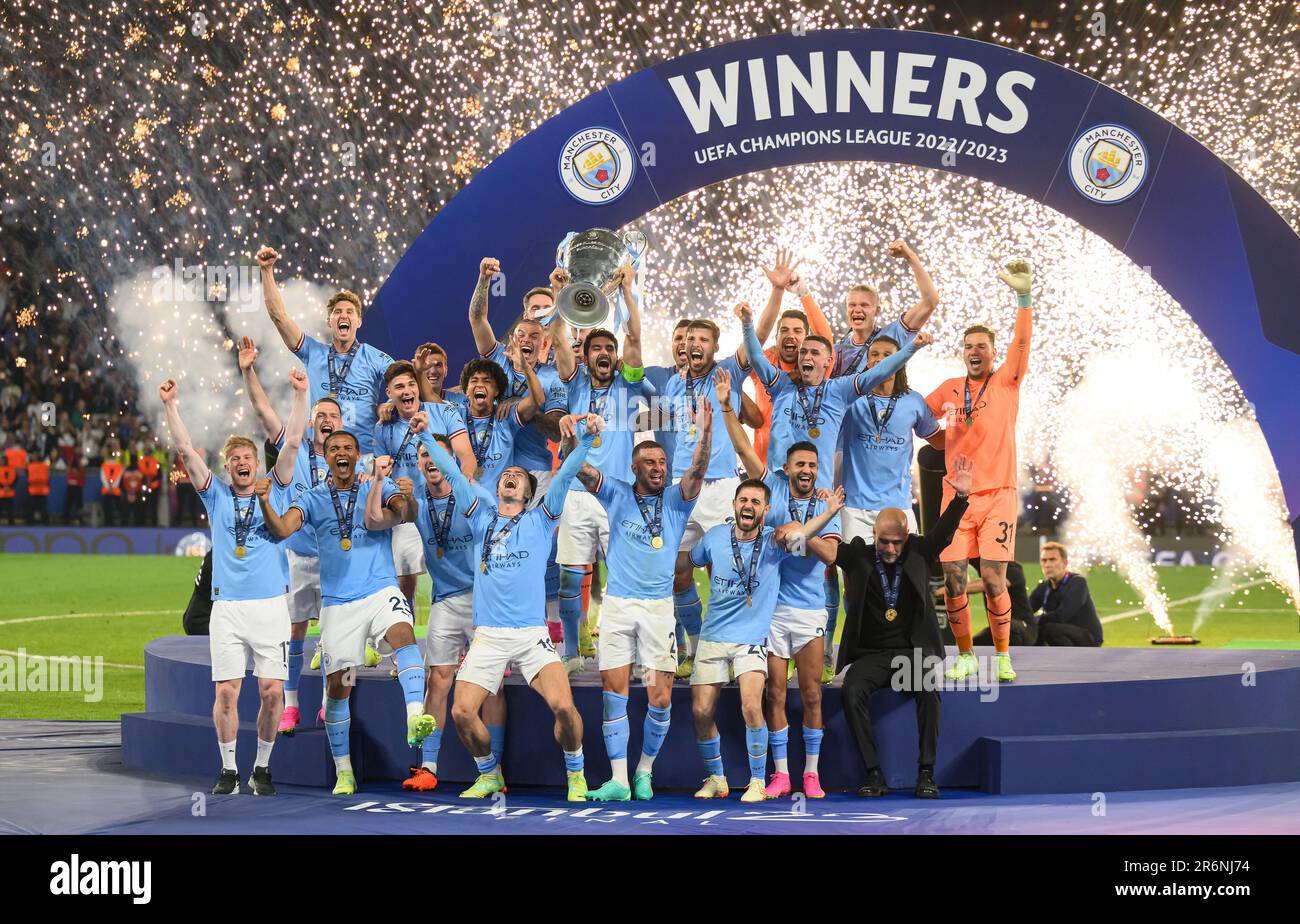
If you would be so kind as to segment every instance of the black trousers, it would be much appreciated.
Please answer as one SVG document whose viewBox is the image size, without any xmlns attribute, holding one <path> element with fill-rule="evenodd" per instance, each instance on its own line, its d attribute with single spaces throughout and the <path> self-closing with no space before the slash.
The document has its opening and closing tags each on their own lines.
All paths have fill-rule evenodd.
<svg viewBox="0 0 1300 924">
<path fill-rule="evenodd" d="M 1040 624 L 1038 644 L 1049 646 L 1098 647 L 1090 632 L 1083 628 L 1072 624 L 1063 623 Z"/>
<path fill-rule="evenodd" d="M 869 770 L 881 766 L 872 733 L 869 706 L 871 694 L 880 689 L 890 687 L 892 677 L 900 670 L 905 670 L 908 677 L 914 677 L 919 671 L 912 664 L 915 653 L 913 649 L 881 649 L 867 652 L 854 661 L 847 670 L 842 688 L 845 714 L 865 767 Z M 939 692 L 922 690 L 909 693 L 916 701 L 919 746 L 919 765 L 932 767 L 936 760 L 940 707 Z M 895 668 L 894 663 L 899 656 L 906 660 L 907 668 Z"/>
<path fill-rule="evenodd" d="M 1025 621 L 1012 618 L 1010 625 L 1009 646 L 1031 646 L 1044 643 L 1039 638 L 1039 629 L 1036 623 L 1026 623 Z M 985 628 L 975 635 L 972 640 L 973 645 L 986 646 L 992 646 L 994 642 L 992 636 L 991 629 Z"/>
</svg>

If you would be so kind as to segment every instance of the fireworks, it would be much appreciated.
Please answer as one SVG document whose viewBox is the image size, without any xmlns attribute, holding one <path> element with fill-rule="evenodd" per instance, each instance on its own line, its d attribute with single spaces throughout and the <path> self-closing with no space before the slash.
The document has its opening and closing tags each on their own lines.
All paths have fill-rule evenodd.
<svg viewBox="0 0 1300 924">
<path fill-rule="evenodd" d="M 700 48 L 793 28 L 912 28 L 967 36 L 1026 51 L 1097 78 L 1169 117 L 1228 161 L 1294 226 L 1300 223 L 1300 12 L 1286 1 L 1188 6 L 1172 16 L 1155 4 L 1064 4 L 1052 23 L 977 21 L 887 2 L 781 4 L 606 0 L 576 5 L 352 3 L 309 15 L 289 3 L 221 0 L 206 5 L 12 1 L 0 10 L 5 82 L 0 87 L 5 237 L 28 242 L 3 249 L 15 282 L 50 303 L 149 304 L 149 313 L 113 327 L 137 365 L 153 369 L 161 350 L 180 362 L 201 336 L 226 337 L 209 303 L 179 309 L 126 291 L 143 268 L 184 264 L 240 265 L 262 241 L 280 248 L 279 275 L 352 288 L 367 300 L 440 206 L 515 140 L 572 102 L 637 70 Z M 1235 545 L 1294 595 L 1300 583 L 1273 466 L 1241 394 L 1204 337 L 1160 288 L 1106 243 L 1035 202 L 961 176 L 889 164 L 801 166 L 733 180 L 672 202 L 641 221 L 655 244 L 647 269 L 647 358 L 662 361 L 668 327 L 685 314 L 709 314 L 721 322 L 731 348 L 739 341 L 729 305 L 765 297 L 759 265 L 781 243 L 805 255 L 804 272 L 839 331 L 843 290 L 862 278 L 880 282 L 891 317 L 916 297 L 905 265 L 884 255 L 886 243 L 899 236 L 913 245 L 932 270 L 943 300 L 932 323 L 939 342 L 912 365 L 918 389 L 956 371 L 956 334 L 969 322 L 989 323 L 1005 342 L 1015 313 L 993 269 L 1007 255 L 1028 255 L 1036 267 L 1036 336 L 1018 427 L 1021 457 L 1057 482 L 1072 503 L 1071 540 L 1124 569 L 1153 613 L 1161 612 L 1123 484 L 1137 466 L 1177 485 L 1191 515 L 1220 523 Z M 1201 415 L 1193 436 L 1125 430 L 1129 412 L 1150 423 Z M 1246 433 L 1234 463 L 1211 452 L 1213 430 Z M 1134 359 L 1116 370 L 1109 359 L 1150 356 L 1156 343 L 1169 368 Z M 1142 389 L 1111 390 L 1095 382 L 1144 382 Z M 123 328 L 148 326 L 147 343 Z M 1159 455 L 1145 449 L 1169 435 Z"/>
</svg>

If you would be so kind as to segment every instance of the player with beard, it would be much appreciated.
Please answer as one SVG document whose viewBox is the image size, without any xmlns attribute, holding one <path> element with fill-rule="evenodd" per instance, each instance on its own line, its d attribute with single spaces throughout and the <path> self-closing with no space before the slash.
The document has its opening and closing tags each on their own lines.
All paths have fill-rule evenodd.
<svg viewBox="0 0 1300 924">
<path fill-rule="evenodd" d="M 766 306 L 755 323 L 759 342 L 765 342 L 775 323 L 777 327 L 776 345 L 764 351 L 768 361 L 783 372 L 792 373 L 797 369 L 799 348 L 805 337 L 812 333 L 830 341 L 833 335 L 830 325 L 796 270 L 799 264 L 791 251 L 778 248 L 774 266 L 762 268 L 771 285 L 771 292 Z M 772 409 L 771 398 L 765 390 L 756 386 L 760 383 L 757 375 L 752 375 L 756 388 L 757 403 L 762 423 L 754 428 L 753 445 L 760 459 L 767 459 Z M 780 311 L 785 291 L 791 291 L 801 296 L 803 310 Z"/>
<path fill-rule="evenodd" d="M 824 574 L 833 564 L 840 540 L 840 520 L 837 514 L 817 534 L 808 534 L 807 549 L 813 553 L 789 556 L 780 566 L 780 587 L 769 633 L 766 696 L 766 716 L 775 771 L 764 792 L 771 799 L 792 793 L 787 754 L 789 729 L 785 706 L 790 660 L 795 662 L 803 714 L 802 731 L 806 760 L 802 781 L 804 794 L 812 799 L 825 797 L 819 781 L 819 755 L 824 732 L 821 704 L 821 678 L 824 662 L 826 616 L 824 602 Z M 790 445 L 782 472 L 770 472 L 748 441 L 726 398 L 731 393 L 725 372 L 718 371 L 715 381 L 727 431 L 749 478 L 765 483 L 772 493 L 766 524 L 775 528 L 791 522 L 802 524 L 824 512 L 829 502 L 815 489 L 820 461 L 815 445 L 804 441 Z"/>
<path fill-rule="evenodd" d="M 793 549 L 808 548 L 806 537 L 819 535 L 842 506 L 842 490 L 832 493 L 823 512 L 804 522 L 792 521 L 778 527 L 764 526 L 772 491 L 763 481 L 747 479 L 738 485 L 733 501 L 733 521 L 713 526 L 692 550 L 678 554 L 692 565 L 710 569 L 710 596 L 691 679 L 693 716 L 698 747 L 708 774 L 695 798 L 726 798 L 730 791 L 722 764 L 720 740 L 714 717 L 721 688 L 733 675 L 739 687 L 751 776 L 741 802 L 758 802 L 767 799 L 763 778 L 766 772 L 769 737 L 762 706 L 769 657 L 767 647 L 781 582 L 780 568 Z M 814 555 L 825 549 L 813 546 Z"/>
<path fill-rule="evenodd" d="M 952 541 L 940 555 L 945 578 L 945 606 L 960 655 L 946 676 L 960 680 L 979 671 L 973 650 L 966 590 L 968 559 L 978 556 L 990 628 L 994 640 L 998 679 L 1007 683 L 1016 678 L 1009 653 L 1011 606 L 1006 584 L 1007 562 L 1013 559 L 1019 500 L 1017 492 L 1018 473 L 1015 431 L 1021 386 L 1026 372 L 1032 332 L 1031 268 L 1027 260 L 1009 261 L 997 276 L 1016 293 L 1018 307 L 1011 346 L 1004 363 L 995 369 L 994 331 L 980 324 L 967 328 L 963 336 L 963 356 L 967 375 L 945 381 L 925 399 L 934 416 L 947 420 L 942 435 L 951 478 L 955 457 L 969 457 L 976 471 L 968 505 Z M 953 495 L 945 481 L 944 498 L 945 507 Z"/>
<path fill-rule="evenodd" d="M 283 542 L 290 578 L 289 605 L 291 624 L 287 645 L 288 675 L 284 683 L 284 706 L 278 729 L 279 734 L 293 735 L 301 723 L 298 690 L 303 663 L 305 642 L 310 622 L 319 619 L 321 606 L 319 555 L 314 530 L 307 526 Z M 328 470 L 323 453 L 324 442 L 332 432 L 342 429 L 342 410 L 335 399 L 321 398 L 312 409 L 310 426 L 306 437 L 299 442 L 293 472 L 293 498 L 323 481 Z M 254 367 L 258 351 L 251 337 L 242 337 L 239 346 L 238 361 L 251 405 L 268 438 L 272 440 L 284 459 L 287 432 L 270 403 Z M 368 645 L 365 665 L 374 667 L 380 663 L 379 653 Z M 314 670 L 319 668 L 320 649 L 318 645 L 310 667 Z M 323 705 L 317 721 L 323 722 Z"/>
<path fill-rule="evenodd" d="M 463 406 L 465 402 L 464 395 L 457 389 L 447 389 L 445 384 L 449 369 L 449 362 L 445 350 L 436 342 L 427 342 L 417 347 L 412 362 L 417 374 L 420 391 L 420 401 L 425 402 L 441 403 L 445 402 Z"/>
<path fill-rule="evenodd" d="M 213 478 L 201 455 L 196 452 L 176 404 L 178 384 L 170 378 L 159 389 L 168 428 L 208 514 L 213 545 L 212 608 L 209 632 L 212 677 L 215 687 L 213 718 L 223 765 L 213 794 L 238 794 L 239 786 L 236 753 L 238 725 L 238 696 L 250 656 L 258 679 L 260 706 L 257 719 L 258 751 L 248 785 L 255 795 L 275 794 L 268 765 L 284 700 L 283 684 L 288 672 L 284 641 L 290 630 L 287 597 L 289 577 L 283 546 L 269 530 L 254 498 L 258 463 L 257 445 L 243 436 L 230 436 L 222 453 L 229 483 Z M 307 381 L 302 371 L 290 373 L 295 396 L 282 453 L 273 471 L 274 488 L 268 480 L 260 489 L 265 502 L 282 509 L 291 502 L 295 457 L 305 428 Z"/>
<path fill-rule="evenodd" d="M 418 445 L 412 423 L 417 414 L 424 414 L 424 427 L 432 434 L 442 434 L 450 440 L 463 471 L 471 474 L 476 466 L 463 418 L 456 405 L 445 403 L 421 403 L 417 374 L 413 365 L 405 361 L 396 361 L 386 369 L 383 377 L 392 419 L 376 423 L 372 442 L 376 452 L 392 458 L 393 478 L 410 478 L 416 484 L 421 478 L 417 455 Z M 394 561 L 400 589 L 414 612 L 414 597 L 419 575 L 424 573 L 424 556 L 419 531 L 414 522 L 403 522 L 394 527 L 392 534 Z"/>
<path fill-rule="evenodd" d="M 594 413 L 577 422 L 570 416 L 561 421 L 562 432 L 578 439 L 541 501 L 533 504 L 537 481 L 518 464 L 507 467 L 491 490 L 471 483 L 458 469 L 453 458 L 431 437 L 422 434 L 421 442 L 450 485 L 459 516 L 470 522 L 476 565 L 473 590 L 474 639 L 458 673 L 452 714 L 459 736 L 479 768 L 479 779 L 461 795 L 467 798 L 488 798 L 506 786 L 479 710 L 488 696 L 498 693 L 507 665 L 516 664 L 526 682 L 541 695 L 555 716 L 555 736 L 565 753 L 569 801 L 586 801 L 587 786 L 583 773 L 582 720 L 574 704 L 568 679 L 545 627 L 544 557 L 538 552 L 550 545 L 567 497 L 569 484 L 583 463 L 604 422 Z"/>
<path fill-rule="evenodd" d="M 414 491 L 417 508 L 416 524 L 420 533 L 426 565 L 433 581 L 424 662 L 427 672 L 424 710 L 435 718 L 436 728 L 421 745 L 421 763 L 402 784 L 407 791 L 431 791 L 437 787 L 437 765 L 446 714 L 447 701 L 456 669 L 465 648 L 473 642 L 473 589 L 477 549 L 470 520 L 458 515 L 450 481 L 444 477 L 421 442 L 418 459 L 424 489 Z M 504 695 L 493 694 L 484 701 L 483 714 L 495 759 L 501 761 L 506 709 Z M 450 454 L 452 446 L 445 436 L 434 435 L 434 439 Z"/>
<path fill-rule="evenodd" d="M 887 252 L 889 256 L 906 260 L 911 268 L 920 293 L 918 301 L 905 311 L 900 319 L 878 328 L 881 311 L 876 287 L 863 283 L 852 286 L 846 296 L 845 314 L 849 324 L 849 333 L 835 345 L 835 361 L 830 377 L 835 378 L 860 372 L 865 368 L 868 346 L 879 334 L 887 335 L 901 345 L 905 345 L 927 321 L 939 303 L 939 295 L 930 276 L 914 251 L 903 240 L 895 240 L 888 245 Z"/>
<path fill-rule="evenodd" d="M 768 469 L 781 466 L 790 445 L 805 440 L 816 446 L 819 459 L 833 459 L 845 413 L 851 404 L 866 397 L 876 386 L 899 370 L 916 351 L 933 341 L 928 334 L 917 334 L 906 347 L 875 366 L 851 377 L 827 379 L 832 363 L 831 347 L 825 339 L 810 334 L 800 345 L 798 369 L 790 375 L 776 369 L 761 352 L 749 305 L 741 302 L 734 311 L 742 323 L 745 348 L 754 358 L 754 369 L 773 401 L 772 433 L 767 460 Z M 826 465 L 818 470 L 818 487 L 830 488 L 834 472 Z"/>
<path fill-rule="evenodd" d="M 603 734 L 613 777 L 588 797 L 594 801 L 647 800 L 653 798 L 652 766 L 670 727 L 672 685 L 676 668 L 677 640 L 672 590 L 676 553 L 700 489 L 711 454 L 712 424 L 711 404 L 703 402 L 694 421 L 702 437 L 697 441 L 692 466 L 675 485 L 669 485 L 667 456 L 658 444 L 648 440 L 637 445 L 629 462 L 633 483 L 609 475 L 587 463 L 577 476 L 608 515 L 611 529 L 606 561 L 609 580 L 602 610 L 603 627 L 599 655 L 603 708 Z M 628 719 L 627 712 L 632 664 L 640 665 L 648 699 L 640 760 L 630 786 L 627 768 Z"/>
<path fill-rule="evenodd" d="M 309 396 L 313 402 L 325 397 L 337 400 L 342 408 L 344 425 L 356 434 L 363 454 L 373 453 L 372 440 L 383 373 L 393 361 L 391 357 L 370 345 L 360 343 L 356 338 L 363 321 L 363 307 L 358 296 L 347 290 L 338 291 L 327 301 L 326 308 L 331 341 L 328 345 L 308 336 L 287 312 L 274 276 L 274 265 L 280 255 L 270 247 L 262 247 L 255 256 L 260 267 L 264 299 L 270 317 L 285 344 L 305 366 L 310 384 Z"/>
<path fill-rule="evenodd" d="M 296 497 L 281 516 L 268 502 L 266 483 L 258 484 L 259 503 L 269 531 L 283 540 L 307 525 L 315 530 L 320 554 L 322 599 L 320 644 L 326 676 L 325 707 L 326 731 L 336 770 L 335 795 L 352 795 L 357 789 L 350 757 L 350 698 L 355 668 L 363 665 L 367 638 L 382 638 L 391 646 L 398 669 L 407 718 L 407 745 L 417 748 L 435 728 L 434 718 L 422 712 L 425 676 L 413 629 L 413 614 L 397 586 L 391 544 L 391 530 L 397 523 L 412 521 L 416 510 L 410 479 L 402 479 L 400 486 L 388 478 L 392 460 L 385 456 L 374 458 L 370 480 L 363 482 L 356 471 L 361 452 L 355 435 L 340 429 L 325 441 L 324 452 L 330 471 L 325 482 Z"/>
<path fill-rule="evenodd" d="M 605 424 L 589 455 L 589 465 L 621 481 L 630 481 L 635 419 L 642 400 L 644 372 L 641 357 L 641 317 L 632 289 L 633 269 L 625 263 L 616 274 L 612 283 L 621 287 L 628 314 L 622 356 L 615 333 L 599 327 L 587 331 L 582 347 L 583 364 L 579 365 L 570 347 L 564 322 L 557 319 L 551 326 L 556 328 L 554 350 L 557 369 L 568 390 L 568 410 L 573 415 L 600 414 Z M 608 549 L 610 525 L 604 506 L 589 492 L 582 478 L 574 479 L 559 530 L 557 557 L 561 569 L 559 599 L 564 638 L 564 665 L 571 676 L 586 669 L 579 649 L 580 627 L 586 622 L 581 585 L 601 552 Z M 560 281 L 567 281 L 567 273 L 559 269 Z"/>
</svg>

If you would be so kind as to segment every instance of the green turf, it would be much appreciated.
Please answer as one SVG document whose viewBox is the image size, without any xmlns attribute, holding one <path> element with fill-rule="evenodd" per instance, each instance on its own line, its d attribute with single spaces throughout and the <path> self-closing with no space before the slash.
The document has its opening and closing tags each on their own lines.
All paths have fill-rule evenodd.
<svg viewBox="0 0 1300 924">
<path fill-rule="evenodd" d="M 150 638 L 181 633 L 181 615 L 190 595 L 199 560 L 158 556 L 0 555 L 0 659 L 21 648 L 31 655 L 100 656 L 105 662 L 103 698 L 97 702 L 85 702 L 80 693 L 18 693 L 0 688 L 0 718 L 112 719 L 122 713 L 144 709 L 143 646 Z M 1176 633 L 1195 633 L 1207 647 L 1250 647 L 1254 638 L 1262 649 L 1300 644 L 1295 610 L 1288 608 L 1281 592 L 1268 585 L 1256 585 L 1202 601 L 1177 602 L 1171 610 Z M 1136 594 L 1110 569 L 1094 568 L 1087 577 L 1102 618 L 1140 607 Z M 1174 602 L 1219 587 L 1210 567 L 1158 568 L 1162 589 Z M 1156 629 L 1149 615 L 1141 613 L 1104 624 L 1107 646 L 1147 646 Z M 426 622 L 429 582 L 425 576 L 418 592 L 417 622 Z M 972 596 L 974 629 L 985 626 L 981 598 Z M 1031 586 L 1041 578 L 1037 564 L 1024 566 Z M 14 622 L 40 616 L 59 616 L 51 620 Z M 701 596 L 707 596 L 707 584 L 701 583 Z M 1180 649 L 1169 648 L 1171 658 Z"/>
</svg>

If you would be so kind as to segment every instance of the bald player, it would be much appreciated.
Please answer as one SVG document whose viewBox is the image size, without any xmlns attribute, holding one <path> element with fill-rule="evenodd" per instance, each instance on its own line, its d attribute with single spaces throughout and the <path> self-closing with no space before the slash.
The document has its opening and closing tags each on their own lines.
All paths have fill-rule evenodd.
<svg viewBox="0 0 1300 924">
<path fill-rule="evenodd" d="M 955 681 L 979 672 L 974 654 L 966 589 L 968 559 L 979 556 L 991 633 L 994 641 L 999 681 L 1010 682 L 1016 678 L 1009 653 L 1011 604 L 1006 585 L 1006 564 L 1014 557 L 1016 520 L 1019 508 L 1015 432 L 1021 386 L 1027 369 L 1032 328 L 1030 263 L 1018 258 L 1007 263 L 998 277 L 1016 293 L 1017 313 L 1012 340 L 1005 362 L 995 369 L 995 331 L 983 325 L 972 325 L 963 334 L 963 357 L 967 375 L 946 380 L 927 397 L 927 404 L 936 417 L 947 421 L 943 432 L 949 476 L 953 474 L 954 459 L 965 455 L 974 463 L 975 476 L 970 495 L 970 502 L 953 539 L 940 556 L 945 578 L 945 607 L 959 651 L 957 662 L 946 674 Z M 944 507 L 952 500 L 951 486 L 944 482 Z"/>
</svg>

